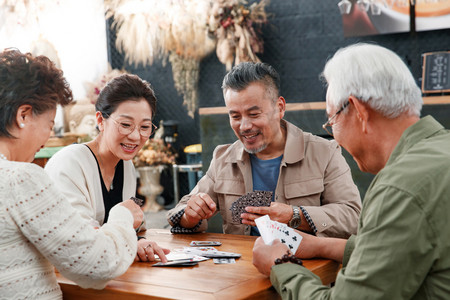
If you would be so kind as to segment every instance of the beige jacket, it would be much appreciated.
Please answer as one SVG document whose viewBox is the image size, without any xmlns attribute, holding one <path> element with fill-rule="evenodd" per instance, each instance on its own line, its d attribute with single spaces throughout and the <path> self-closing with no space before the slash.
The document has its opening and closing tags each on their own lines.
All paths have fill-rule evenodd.
<svg viewBox="0 0 450 300">
<path fill-rule="evenodd" d="M 317 228 L 317 236 L 341 237 L 346 238 L 357 232 L 357 224 L 361 207 L 361 202 L 358 190 L 352 179 L 350 169 L 341 153 L 341 148 L 334 140 L 330 141 L 305 132 L 287 121 L 282 120 L 287 129 L 287 135 L 285 149 L 281 164 L 278 182 L 275 193 L 275 201 L 292 205 L 302 206 L 307 212 Z M 237 140 L 234 144 L 216 146 L 209 169 L 190 194 L 183 197 L 174 209 L 168 211 L 168 219 L 171 224 L 170 217 L 186 207 L 187 202 L 193 194 L 201 192 L 207 193 L 214 200 L 223 219 L 223 227 L 224 233 L 250 235 L 250 226 L 233 222 L 230 208 L 232 203 L 244 194 L 253 191 L 251 166 L 249 154 L 245 151 L 241 142 Z M 207 222 L 203 221 L 197 231 L 203 231 L 207 229 Z"/>
</svg>

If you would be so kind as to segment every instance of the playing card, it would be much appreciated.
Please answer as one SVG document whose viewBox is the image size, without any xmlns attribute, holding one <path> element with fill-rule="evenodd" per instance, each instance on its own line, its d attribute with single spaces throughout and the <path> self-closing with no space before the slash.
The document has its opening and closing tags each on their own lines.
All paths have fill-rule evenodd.
<svg viewBox="0 0 450 300">
<path fill-rule="evenodd" d="M 219 251 L 216 248 L 207 246 L 208 247 L 184 247 L 183 250 L 184 253 L 191 253 L 189 252 L 195 253 L 193 252 L 197 253 L 212 252 Z"/>
<path fill-rule="evenodd" d="M 213 261 L 215 264 L 232 264 L 236 263 L 235 259 L 233 258 L 214 258 Z"/>
<path fill-rule="evenodd" d="M 251 206 L 255 206 L 259 207 L 264 206 L 270 206 L 272 199 L 272 191 L 255 191 L 246 194 L 240 197 L 231 205 L 230 209 L 232 213 L 232 220 L 237 223 L 242 223 L 241 214 L 246 212 L 245 207 Z"/>
<path fill-rule="evenodd" d="M 220 246 L 222 243 L 218 241 L 192 241 L 190 244 L 191 247 L 196 247 L 213 246 Z"/>
<path fill-rule="evenodd" d="M 255 222 L 262 238 L 263 239 L 265 244 L 267 245 L 271 245 L 274 239 L 276 238 L 272 231 L 270 227 L 270 223 L 271 221 L 268 215 L 265 215 L 256 219 L 255 218 Z"/>
<path fill-rule="evenodd" d="M 171 261 L 182 260 L 191 259 L 195 256 L 194 255 L 188 254 L 181 252 L 177 252 L 171 251 L 170 253 L 166 254 L 166 257 L 167 261 Z M 159 258 L 156 254 L 155 257 L 157 257 Z"/>
<path fill-rule="evenodd" d="M 275 221 L 272 221 L 268 215 L 255 219 L 256 224 L 265 244 L 270 245 L 275 239 L 279 239 L 282 243 L 286 244 L 291 252 L 294 253 L 296 252 L 300 244 L 302 236 L 293 229 L 287 226 L 286 224 Z"/>
<path fill-rule="evenodd" d="M 210 258 L 237 258 L 241 257 L 241 254 L 237 253 L 229 252 L 219 251 L 213 247 L 184 247 L 183 251 L 184 253 L 197 255 Z"/>
<path fill-rule="evenodd" d="M 189 266 L 193 266 L 198 264 L 198 262 L 191 259 L 184 259 L 186 260 L 182 260 L 170 261 L 165 263 L 159 262 L 152 265 L 152 267 L 174 267 Z"/>
<path fill-rule="evenodd" d="M 269 220 L 269 228 L 272 233 L 274 236 L 280 238 L 278 237 L 285 236 L 281 234 L 283 233 L 287 230 L 288 226 L 286 224 L 275 221 L 270 220 L 270 217 Z"/>
<path fill-rule="evenodd" d="M 278 237 L 282 243 L 286 244 L 291 252 L 295 254 L 299 246 L 302 239 L 302 236 L 289 227 L 288 226 L 285 230 L 278 233 Z"/>
<path fill-rule="evenodd" d="M 130 199 L 134 201 L 138 206 L 142 207 L 144 203 L 144 200 L 136 197 L 130 197 Z"/>
<path fill-rule="evenodd" d="M 192 254 L 188 254 L 183 252 L 179 252 L 175 250 L 173 251 L 172 251 L 168 254 L 166 256 L 167 261 L 176 261 L 190 259 L 193 261 L 197 261 L 198 262 L 208 260 L 209 258 L 204 257 Z M 156 254 L 155 253 L 155 258 L 158 259 L 160 259 L 158 255 Z"/>
<path fill-rule="evenodd" d="M 240 258 L 241 256 L 242 255 L 238 253 L 219 251 L 215 252 L 209 253 L 206 254 L 203 254 L 203 256 L 211 258 Z"/>
</svg>

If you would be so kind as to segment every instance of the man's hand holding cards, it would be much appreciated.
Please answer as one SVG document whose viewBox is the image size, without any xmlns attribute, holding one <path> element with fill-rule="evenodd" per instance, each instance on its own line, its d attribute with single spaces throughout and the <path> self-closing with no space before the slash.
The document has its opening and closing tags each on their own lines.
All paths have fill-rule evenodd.
<svg viewBox="0 0 450 300">
<path fill-rule="evenodd" d="M 265 245 L 271 245 L 275 239 L 279 239 L 282 243 L 287 245 L 290 251 L 295 254 L 299 246 L 302 239 L 302 236 L 296 232 L 291 228 L 285 224 L 270 220 L 269 215 L 264 216 L 256 219 L 255 222 L 257 226 L 261 236 L 264 241 Z"/>
<path fill-rule="evenodd" d="M 246 212 L 245 208 L 250 206 L 259 207 L 264 206 L 269 207 L 271 203 L 273 193 L 270 191 L 255 191 L 246 194 L 240 197 L 231 205 L 230 209 L 232 213 L 232 220 L 238 223 L 242 223 L 241 215 Z"/>
</svg>

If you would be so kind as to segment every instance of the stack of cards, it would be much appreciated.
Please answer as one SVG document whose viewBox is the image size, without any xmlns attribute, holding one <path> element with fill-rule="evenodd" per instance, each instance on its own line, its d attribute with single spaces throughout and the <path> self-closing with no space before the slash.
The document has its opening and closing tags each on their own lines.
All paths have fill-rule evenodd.
<svg viewBox="0 0 450 300">
<path fill-rule="evenodd" d="M 152 267 L 178 267 L 193 266 L 198 264 L 198 262 L 193 260 L 194 259 L 187 259 L 183 260 L 169 261 L 165 263 L 159 262 L 152 265 Z"/>
<path fill-rule="evenodd" d="M 173 251 L 166 255 L 167 261 L 166 263 L 159 262 L 152 265 L 152 266 L 157 267 L 175 267 L 190 266 L 197 265 L 199 261 L 200 262 L 206 260 L 208 260 L 208 258 L 190 254 L 188 254 L 181 252 Z"/>
<path fill-rule="evenodd" d="M 275 239 L 279 239 L 282 243 L 286 244 L 291 252 L 295 254 L 302 239 L 302 236 L 286 225 L 286 224 L 271 220 L 267 214 L 265 216 L 255 219 L 255 222 L 261 235 L 266 245 L 270 245 Z"/>
<path fill-rule="evenodd" d="M 191 241 L 190 246 L 193 247 L 198 247 L 215 246 L 220 246 L 221 244 L 221 242 L 219 241 Z"/>
<path fill-rule="evenodd" d="M 244 207 L 253 206 L 259 207 L 262 206 L 270 206 L 272 199 L 272 191 L 255 191 L 246 194 L 240 197 L 234 202 L 232 204 L 230 208 L 232 212 L 232 220 L 237 223 L 242 223 L 241 214 L 246 212 Z"/>
<path fill-rule="evenodd" d="M 173 251 L 166 255 L 166 259 L 169 261 L 175 261 L 179 260 L 192 259 L 195 261 L 201 262 L 202 261 L 210 259 L 208 258 L 196 255 L 191 254 L 187 254 L 183 252 L 179 252 L 178 249 Z M 158 255 L 154 256 L 157 257 L 157 256 Z"/>
<path fill-rule="evenodd" d="M 204 257 L 213 258 L 237 258 L 241 257 L 241 254 L 237 253 L 220 251 L 213 247 L 184 247 L 183 251 L 184 253 L 196 255 Z"/>
</svg>

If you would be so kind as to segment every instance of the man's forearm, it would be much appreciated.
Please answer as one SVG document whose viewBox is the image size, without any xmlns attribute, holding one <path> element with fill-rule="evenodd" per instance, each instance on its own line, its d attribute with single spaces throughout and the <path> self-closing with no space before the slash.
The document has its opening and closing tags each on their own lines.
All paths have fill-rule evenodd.
<svg viewBox="0 0 450 300">
<path fill-rule="evenodd" d="M 318 257 L 326 258 L 334 260 L 339 262 L 342 263 L 347 240 L 345 239 L 336 238 L 320 237 L 317 242 L 318 242 L 317 248 L 318 250 Z"/>
<path fill-rule="evenodd" d="M 194 227 L 198 224 L 200 220 L 196 220 L 190 219 L 186 216 L 186 213 L 184 213 L 180 220 L 180 223 L 179 223 L 181 227 L 189 229 Z"/>
</svg>

